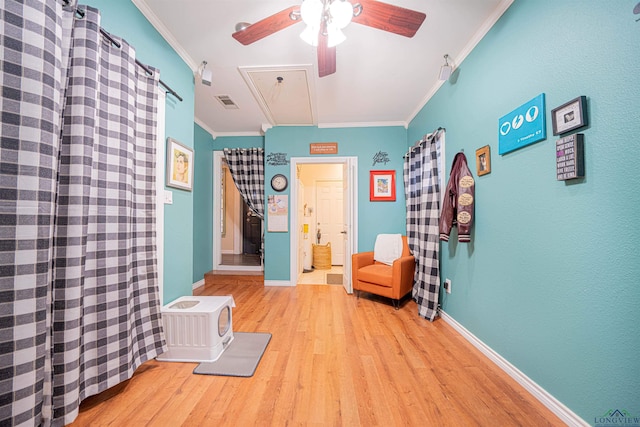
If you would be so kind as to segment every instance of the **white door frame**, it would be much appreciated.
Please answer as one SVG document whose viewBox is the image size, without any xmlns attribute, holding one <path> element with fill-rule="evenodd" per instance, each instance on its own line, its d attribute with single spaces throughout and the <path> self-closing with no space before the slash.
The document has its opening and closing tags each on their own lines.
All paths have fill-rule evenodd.
<svg viewBox="0 0 640 427">
<path fill-rule="evenodd" d="M 221 220 L 221 215 L 218 203 L 221 197 L 221 193 L 220 188 L 221 184 L 222 162 L 224 158 L 224 151 L 213 151 L 213 209 L 213 270 L 238 271 L 263 271 L 263 266 L 246 266 L 222 265 L 221 236 L 221 232 L 220 228 Z"/>
<path fill-rule="evenodd" d="M 348 169 L 352 169 L 353 173 L 343 176 L 343 180 L 347 180 L 349 195 L 348 199 L 342 202 L 351 206 L 347 211 L 351 214 L 347 221 L 351 226 L 349 244 L 344 255 L 345 259 L 345 265 L 351 262 L 351 254 L 357 253 L 358 229 L 358 224 L 357 220 L 358 216 L 358 195 L 357 176 L 358 158 L 355 156 L 333 157 L 326 157 L 290 157 L 290 181 L 296 184 L 297 169 L 298 165 L 305 164 L 346 164 Z M 298 271 L 297 273 L 298 257 L 298 232 L 300 225 L 296 208 L 290 209 L 290 284 L 294 287 L 297 283 Z M 289 206 L 296 207 L 298 203 L 297 184 L 290 186 L 290 202 Z M 351 285 L 349 286 L 348 293 L 352 293 Z M 348 283 L 351 284 L 351 278 L 348 278 Z M 345 267 L 343 271 L 348 271 Z"/>
<path fill-rule="evenodd" d="M 163 88 L 158 87 L 157 137 L 156 164 L 156 225 L 157 265 L 159 294 L 160 298 L 160 304 L 164 306 L 164 223 L 165 195 L 168 191 L 165 190 L 165 153 L 166 149 L 165 136 L 165 128 L 166 94 Z"/>
</svg>

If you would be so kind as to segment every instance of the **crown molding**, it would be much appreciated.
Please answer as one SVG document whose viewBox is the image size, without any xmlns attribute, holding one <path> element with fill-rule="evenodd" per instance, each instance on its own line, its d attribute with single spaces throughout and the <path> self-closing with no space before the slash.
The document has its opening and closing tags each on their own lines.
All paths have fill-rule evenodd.
<svg viewBox="0 0 640 427">
<path fill-rule="evenodd" d="M 357 122 L 335 123 L 319 123 L 317 127 L 320 128 L 349 128 L 372 127 L 400 127 L 408 128 L 408 122 L 404 121 L 385 121 L 380 122 Z"/>
<path fill-rule="evenodd" d="M 145 0 L 132 0 L 133 3 L 158 32 L 194 72 L 196 72 L 199 65 L 186 51 L 175 38 L 173 35 L 155 14 L 147 4 Z"/>
</svg>

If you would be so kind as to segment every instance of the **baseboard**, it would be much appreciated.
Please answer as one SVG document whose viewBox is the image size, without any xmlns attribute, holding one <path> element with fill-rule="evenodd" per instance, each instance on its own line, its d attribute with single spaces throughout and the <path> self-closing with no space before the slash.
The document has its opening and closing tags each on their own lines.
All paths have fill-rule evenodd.
<svg viewBox="0 0 640 427">
<path fill-rule="evenodd" d="M 591 426 L 585 421 L 513 365 L 474 335 L 444 311 L 440 310 L 440 316 L 446 323 L 450 325 L 475 347 L 480 351 L 500 368 L 522 386 L 545 406 L 560 418 L 564 422 L 570 426 Z"/>
<path fill-rule="evenodd" d="M 287 280 L 264 280 L 264 286 L 267 287 L 274 287 L 278 286 L 283 287 L 281 286 L 289 287 L 296 286 L 296 284 L 291 284 L 291 281 Z"/>
<path fill-rule="evenodd" d="M 205 280 L 203 279 L 197 282 L 193 283 L 192 288 L 192 290 L 194 290 L 199 287 L 205 285 Z"/>
</svg>

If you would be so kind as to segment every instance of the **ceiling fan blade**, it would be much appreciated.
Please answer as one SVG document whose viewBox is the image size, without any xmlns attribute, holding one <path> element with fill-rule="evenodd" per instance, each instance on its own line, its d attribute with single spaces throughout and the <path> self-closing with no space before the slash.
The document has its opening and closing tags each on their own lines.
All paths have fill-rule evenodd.
<svg viewBox="0 0 640 427">
<path fill-rule="evenodd" d="M 292 6 L 257 22 L 249 26 L 243 30 L 238 31 L 232 34 L 232 37 L 244 45 L 248 45 L 274 33 L 297 23 L 301 21 L 301 19 L 293 20 L 290 16 L 292 12 L 299 11 L 299 6 Z"/>
<path fill-rule="evenodd" d="M 319 73 L 319 77 L 324 77 L 328 75 L 332 74 L 336 72 L 336 50 L 335 46 L 330 48 L 328 45 L 328 36 L 321 32 L 319 35 L 317 50 L 318 68 Z"/>
<path fill-rule="evenodd" d="M 426 17 L 424 13 L 400 7 L 374 0 L 357 0 L 362 6 L 362 13 L 358 16 L 353 17 L 352 22 L 408 37 L 413 37 L 420 27 Z"/>
</svg>

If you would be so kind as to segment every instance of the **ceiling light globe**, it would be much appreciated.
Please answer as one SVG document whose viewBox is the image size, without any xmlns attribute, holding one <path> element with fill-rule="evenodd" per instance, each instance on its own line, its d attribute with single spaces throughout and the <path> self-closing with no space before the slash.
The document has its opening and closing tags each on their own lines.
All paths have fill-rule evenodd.
<svg viewBox="0 0 640 427">
<path fill-rule="evenodd" d="M 300 35 L 300 38 L 304 41 L 310 45 L 314 47 L 318 45 L 318 35 L 319 31 L 318 27 L 314 27 L 307 25 L 305 29 Z"/>
<path fill-rule="evenodd" d="M 342 31 L 338 28 L 332 25 L 327 27 L 328 33 L 327 47 L 334 47 L 346 40 L 346 37 Z"/>
<path fill-rule="evenodd" d="M 324 6 L 321 0 L 304 0 L 301 5 L 300 10 L 301 16 L 304 22 L 309 26 L 318 28 L 320 25 Z"/>
<path fill-rule="evenodd" d="M 347 1 L 340 0 L 336 0 L 331 3 L 329 10 L 331 15 L 333 25 L 340 29 L 344 28 L 351 22 L 353 15 L 353 8 L 352 4 Z"/>
</svg>

